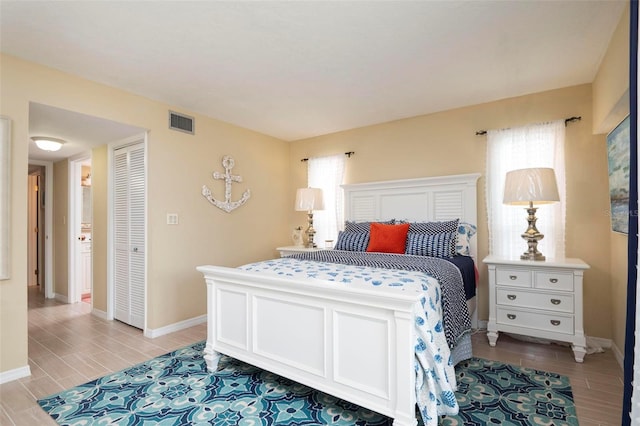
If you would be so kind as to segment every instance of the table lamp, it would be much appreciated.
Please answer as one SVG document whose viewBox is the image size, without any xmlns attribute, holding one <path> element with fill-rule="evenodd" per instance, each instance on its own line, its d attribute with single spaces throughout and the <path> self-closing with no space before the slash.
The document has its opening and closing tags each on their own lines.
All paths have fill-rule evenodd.
<svg viewBox="0 0 640 426">
<path fill-rule="evenodd" d="M 534 205 L 546 204 L 560 201 L 554 170 L 550 168 L 527 168 L 510 171 L 506 174 L 503 203 L 511 205 L 529 205 L 526 209 L 528 213 L 528 228 L 521 236 L 527 242 L 528 248 L 519 258 L 523 260 L 545 261 L 545 257 L 537 249 L 537 243 L 545 236 L 536 229 L 536 223 L 537 219 L 535 215 L 537 209 Z"/>
<path fill-rule="evenodd" d="M 307 243 L 306 247 L 311 248 L 317 247 L 314 241 L 315 230 L 313 227 L 313 210 L 324 210 L 322 189 L 318 188 L 299 188 L 296 193 L 295 210 L 298 211 L 307 211 L 308 217 L 308 227 L 305 232 L 307 235 Z"/>
</svg>

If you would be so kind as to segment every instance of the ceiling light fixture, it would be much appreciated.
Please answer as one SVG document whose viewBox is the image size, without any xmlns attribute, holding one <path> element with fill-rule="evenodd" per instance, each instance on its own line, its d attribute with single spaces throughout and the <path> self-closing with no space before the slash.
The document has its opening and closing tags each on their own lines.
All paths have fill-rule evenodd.
<svg viewBox="0 0 640 426">
<path fill-rule="evenodd" d="M 56 151 L 60 150 L 65 141 L 61 139 L 54 138 L 48 137 L 36 136 L 31 138 L 36 144 L 39 149 L 46 151 Z"/>
</svg>

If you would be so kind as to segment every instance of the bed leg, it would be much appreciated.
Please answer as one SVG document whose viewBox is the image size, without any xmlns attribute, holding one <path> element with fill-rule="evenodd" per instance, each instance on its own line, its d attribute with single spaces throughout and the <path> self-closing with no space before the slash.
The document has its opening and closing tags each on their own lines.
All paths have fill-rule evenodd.
<svg viewBox="0 0 640 426">
<path fill-rule="evenodd" d="M 407 416 L 397 417 L 393 419 L 393 426 L 416 426 L 417 424 L 417 420 L 415 416 L 416 415 L 412 416 Z"/>
<path fill-rule="evenodd" d="M 395 411 L 393 414 L 393 426 L 413 426 L 417 425 L 416 414 L 416 384 L 415 386 L 416 375 L 414 367 L 416 361 L 414 347 L 415 338 L 414 333 L 414 316 L 412 312 L 402 312 L 394 311 L 396 341 L 395 342 L 396 357 L 395 368 Z M 389 363 L 390 370 L 394 367 Z"/>
<path fill-rule="evenodd" d="M 203 356 L 207 365 L 207 369 L 209 372 L 213 372 L 217 371 L 218 364 L 221 356 L 221 354 L 213 350 L 213 347 L 207 342 L 205 347 Z"/>
</svg>

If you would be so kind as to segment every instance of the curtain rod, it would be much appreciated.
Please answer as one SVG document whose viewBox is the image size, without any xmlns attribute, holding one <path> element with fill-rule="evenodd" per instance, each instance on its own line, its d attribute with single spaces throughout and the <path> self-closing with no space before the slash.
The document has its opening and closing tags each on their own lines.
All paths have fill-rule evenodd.
<svg viewBox="0 0 640 426">
<path fill-rule="evenodd" d="M 344 155 L 345 155 L 349 158 L 356 153 L 353 151 L 348 151 L 350 152 L 345 152 Z M 304 158 L 299 161 L 304 162 L 305 162 L 309 160 L 309 158 Z"/>
<path fill-rule="evenodd" d="M 581 120 L 581 116 L 574 116 L 564 120 L 565 122 L 565 127 L 568 123 Z M 479 130 L 481 131 L 476 131 L 476 136 L 482 136 L 487 134 L 487 131 L 485 130 Z"/>
</svg>

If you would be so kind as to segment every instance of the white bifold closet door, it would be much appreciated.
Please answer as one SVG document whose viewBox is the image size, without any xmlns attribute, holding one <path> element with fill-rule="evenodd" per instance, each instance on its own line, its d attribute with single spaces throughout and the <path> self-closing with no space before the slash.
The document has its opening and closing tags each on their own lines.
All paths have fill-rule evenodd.
<svg viewBox="0 0 640 426">
<path fill-rule="evenodd" d="M 144 329 L 145 307 L 145 160 L 144 143 L 139 143 L 114 150 L 114 230 L 115 244 L 114 267 L 114 296 L 115 304 L 114 315 L 116 319 L 140 329 Z"/>
</svg>

